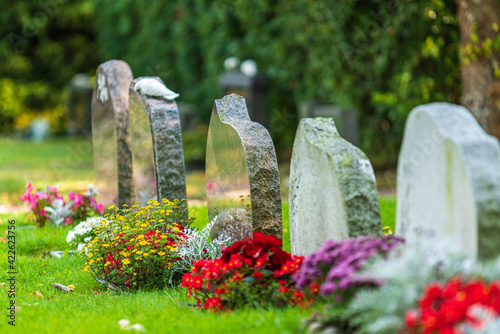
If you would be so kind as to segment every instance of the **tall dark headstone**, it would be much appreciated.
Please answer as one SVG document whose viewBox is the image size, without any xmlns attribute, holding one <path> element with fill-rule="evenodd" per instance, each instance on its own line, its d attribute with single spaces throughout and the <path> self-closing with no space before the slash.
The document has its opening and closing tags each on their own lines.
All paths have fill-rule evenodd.
<svg viewBox="0 0 500 334">
<path fill-rule="evenodd" d="M 132 175 L 132 158 L 130 144 L 129 121 L 128 113 L 129 105 L 129 87 L 133 77 L 132 72 L 128 64 L 120 60 L 110 60 L 100 65 L 97 69 L 95 85 L 92 98 L 92 131 L 93 147 L 96 182 L 100 192 L 100 201 L 106 205 L 131 205 L 134 200 L 134 189 Z"/>
<path fill-rule="evenodd" d="M 271 234 L 282 240 L 282 217 L 280 184 L 278 168 L 275 150 L 270 135 L 263 126 L 250 120 L 244 98 L 235 94 L 231 94 L 215 102 L 211 117 L 208 135 L 206 162 L 207 195 L 209 216 L 212 221 L 217 215 L 229 212 L 248 211 L 247 217 L 251 222 L 254 231 Z"/>
<path fill-rule="evenodd" d="M 186 199 L 186 184 L 180 120 L 176 102 L 159 96 L 152 96 L 141 90 L 136 91 L 135 87 L 138 82 L 144 79 L 158 81 L 163 87 L 165 86 L 161 79 L 157 77 L 139 78 L 134 80 L 130 86 L 130 122 L 133 158 L 134 178 L 136 193 L 136 200 L 145 205 L 149 199 L 168 199 L 172 201 L 176 199 Z"/>
</svg>

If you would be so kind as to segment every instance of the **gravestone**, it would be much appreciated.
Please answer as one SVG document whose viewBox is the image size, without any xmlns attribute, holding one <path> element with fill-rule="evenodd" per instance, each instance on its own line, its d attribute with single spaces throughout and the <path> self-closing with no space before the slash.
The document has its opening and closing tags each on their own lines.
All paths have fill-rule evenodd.
<svg viewBox="0 0 500 334">
<path fill-rule="evenodd" d="M 97 69 L 95 85 L 92 98 L 92 137 L 96 183 L 100 193 L 100 200 L 105 206 L 126 204 L 131 205 L 134 201 L 134 191 L 132 175 L 132 159 L 130 145 L 129 120 L 128 114 L 129 102 L 129 86 L 133 79 L 132 72 L 128 64 L 120 60 L 110 60 L 100 65 Z"/>
<path fill-rule="evenodd" d="M 446 103 L 433 103 L 413 108 L 406 123 L 403 142 L 398 161 L 396 234 L 405 238 L 410 245 L 423 241 L 427 242 L 447 240 L 460 247 L 460 252 L 473 257 L 489 258 L 500 255 L 500 147 L 497 139 L 486 134 L 480 127 L 469 111 L 463 107 Z"/>
<path fill-rule="evenodd" d="M 209 217 L 212 221 L 216 216 L 238 208 L 247 210 L 254 231 L 270 234 L 282 240 L 282 225 L 281 196 L 278 167 L 275 150 L 270 135 L 263 126 L 250 120 L 244 98 L 235 94 L 231 94 L 215 102 L 210 121 L 207 143 L 206 167 L 207 196 Z"/>
<path fill-rule="evenodd" d="M 175 101 L 156 96 L 147 95 L 134 89 L 136 83 L 145 78 L 141 77 L 132 81 L 130 88 L 130 109 L 129 113 L 133 159 L 134 180 L 136 193 L 136 200 L 143 205 L 147 204 L 149 199 L 167 199 L 172 201 L 176 199 L 186 199 L 186 185 L 180 121 L 177 106 Z M 153 79 L 165 86 L 159 77 L 148 77 Z"/>
<path fill-rule="evenodd" d="M 358 123 L 356 110 L 352 109 L 341 108 L 334 105 L 311 101 L 299 103 L 298 112 L 299 119 L 305 118 L 326 117 L 334 118 L 335 125 L 337 130 L 341 136 L 352 144 L 359 147 L 359 142 Z"/>
<path fill-rule="evenodd" d="M 305 118 L 300 121 L 293 148 L 290 173 L 289 214 L 291 250 L 294 255 L 308 255 L 318 250 L 326 240 L 333 240 L 337 241 L 364 235 L 381 235 L 382 231 L 378 195 L 374 172 L 369 160 L 363 152 L 340 136 L 335 126 L 334 120 L 330 118 Z"/>
</svg>

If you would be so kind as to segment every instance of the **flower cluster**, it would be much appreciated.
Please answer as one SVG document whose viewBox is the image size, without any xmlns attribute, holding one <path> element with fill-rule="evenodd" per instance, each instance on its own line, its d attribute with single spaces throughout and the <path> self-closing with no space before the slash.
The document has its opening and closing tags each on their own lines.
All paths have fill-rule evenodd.
<svg viewBox="0 0 500 334">
<path fill-rule="evenodd" d="M 107 220 L 101 217 L 98 216 L 94 217 L 89 217 L 84 221 L 80 223 L 72 230 L 68 231 L 66 241 L 77 248 L 78 253 L 84 249 L 84 244 L 90 241 L 94 234 L 94 229 L 98 227 L 101 224 L 107 223 Z"/>
<path fill-rule="evenodd" d="M 116 287 L 127 289 L 151 289 L 180 280 L 181 274 L 177 274 L 177 278 L 171 276 L 177 272 L 171 270 L 178 258 L 176 250 L 186 239 L 184 226 L 190 222 L 182 218 L 187 210 L 185 203 L 176 199 L 173 203 L 163 198 L 162 203 L 150 200 L 147 207 L 138 207 L 137 203 L 131 208 L 117 209 L 112 206 L 110 210 L 114 209 L 114 213 L 105 215 L 107 222 L 98 226 L 95 230 L 93 239 L 85 245 L 85 251 L 81 252 L 86 259 L 86 270 L 91 272 L 98 280 L 102 279 L 108 284 L 112 284 Z"/>
<path fill-rule="evenodd" d="M 299 289 L 309 291 L 314 295 L 319 290 L 322 296 L 326 297 L 333 296 L 339 301 L 348 296 L 353 295 L 356 289 L 362 287 L 378 286 L 380 284 L 379 280 L 368 277 L 362 277 L 359 273 L 367 261 L 375 256 L 387 253 L 400 243 L 403 242 L 401 238 L 390 236 L 385 236 L 381 238 L 370 236 L 351 239 L 347 239 L 339 242 L 331 241 L 327 241 L 320 250 L 312 254 L 306 258 L 300 272 L 295 275 L 294 279 Z"/>
<path fill-rule="evenodd" d="M 200 260 L 194 263 L 191 272 L 184 275 L 182 279 L 182 286 L 188 289 L 188 297 L 196 299 L 197 305 L 213 311 L 230 310 L 245 306 L 258 307 L 301 305 L 309 304 L 310 300 L 305 297 L 303 293 L 295 289 L 293 282 L 291 278 L 301 267 L 303 257 L 294 256 L 282 250 L 282 242 L 276 237 L 255 232 L 252 238 L 236 242 L 230 247 L 223 247 L 221 257 L 213 260 Z"/>
<path fill-rule="evenodd" d="M 52 221 L 54 224 L 59 225 L 63 223 L 67 225 L 85 220 L 86 218 L 95 214 L 103 214 L 104 210 L 103 205 L 96 201 L 97 192 L 97 188 L 91 184 L 87 190 L 77 193 L 70 191 L 68 195 L 69 199 L 65 201 L 63 196 L 59 194 L 56 186 L 49 186 L 43 190 L 36 190 L 30 181 L 26 186 L 26 192 L 19 198 L 29 205 L 29 209 L 33 212 L 36 221 L 39 227 L 43 227 L 48 221 Z"/>
<path fill-rule="evenodd" d="M 468 325 L 478 331 L 487 324 L 485 319 L 492 320 L 500 316 L 500 281 L 494 281 L 488 284 L 481 280 L 474 280 L 464 281 L 460 278 L 454 278 L 446 282 L 444 286 L 439 283 L 434 283 L 427 286 L 422 297 L 418 301 L 419 310 L 411 310 L 406 312 L 405 321 L 406 333 L 463 333 L 463 325 Z M 490 313 L 491 317 L 478 317 L 478 309 L 482 309 Z"/>
</svg>

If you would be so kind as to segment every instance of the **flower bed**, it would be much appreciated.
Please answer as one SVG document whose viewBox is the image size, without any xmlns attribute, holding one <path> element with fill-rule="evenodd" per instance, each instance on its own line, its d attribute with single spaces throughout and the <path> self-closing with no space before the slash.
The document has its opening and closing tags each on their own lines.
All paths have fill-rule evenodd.
<svg viewBox="0 0 500 334">
<path fill-rule="evenodd" d="M 220 246 L 229 240 L 223 239 L 214 240 L 211 245 L 207 239 L 211 225 L 200 231 L 191 230 L 189 226 L 192 221 L 183 219 L 187 209 L 185 202 L 177 200 L 173 202 L 164 199 L 161 203 L 150 200 L 150 205 L 141 208 L 136 204 L 133 208 L 115 209 L 113 214 L 105 215 L 106 221 L 95 229 L 93 238 L 85 246 L 85 250 L 80 253 L 86 258 L 86 270 L 92 273 L 96 279 L 102 279 L 107 283 L 121 289 L 155 289 L 166 285 L 173 286 L 178 285 L 183 274 L 192 267 L 192 260 L 214 258 L 220 255 Z M 189 266 L 185 264 L 188 257 Z"/>
<path fill-rule="evenodd" d="M 26 192 L 19 197 L 28 205 L 34 216 L 36 224 L 40 227 L 44 226 L 49 222 L 58 225 L 64 224 L 68 225 L 86 220 L 90 216 L 104 213 L 104 209 L 102 204 L 97 202 L 96 198 L 98 191 L 96 187 L 91 184 L 85 191 L 77 192 L 70 191 L 68 195 L 68 201 L 65 201 L 63 196 L 58 193 L 57 186 L 49 186 L 43 190 L 36 190 L 30 181 L 26 186 Z"/>
<path fill-rule="evenodd" d="M 231 247 L 223 248 L 221 257 L 213 260 L 200 260 L 194 263 L 192 271 L 183 276 L 181 286 L 188 288 L 188 296 L 195 299 L 198 305 L 212 311 L 231 310 L 246 306 L 253 307 L 282 307 L 290 305 L 305 305 L 311 302 L 302 292 L 296 289 L 291 276 L 298 271 L 303 261 L 303 257 L 294 256 L 282 250 L 282 242 L 273 236 L 255 232 L 253 238 L 236 242 Z"/>
</svg>

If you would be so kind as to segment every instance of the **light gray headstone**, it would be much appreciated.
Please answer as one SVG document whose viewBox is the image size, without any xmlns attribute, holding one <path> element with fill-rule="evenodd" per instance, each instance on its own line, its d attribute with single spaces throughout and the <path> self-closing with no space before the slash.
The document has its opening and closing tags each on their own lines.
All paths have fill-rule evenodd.
<svg viewBox="0 0 500 334">
<path fill-rule="evenodd" d="M 133 79 L 132 72 L 128 64 L 120 60 L 110 60 L 100 65 L 97 69 L 95 85 L 92 98 L 92 136 L 96 184 L 99 189 L 99 199 L 105 206 L 114 205 L 132 204 L 134 200 L 134 190 L 132 178 L 132 159 L 130 145 L 129 120 L 128 114 L 129 104 L 129 86 Z"/>
<path fill-rule="evenodd" d="M 282 221 L 281 194 L 278 168 L 275 150 L 270 136 L 266 129 L 260 124 L 250 120 L 244 98 L 235 94 L 231 94 L 215 102 L 211 117 L 207 141 L 206 168 L 207 192 L 208 209 L 210 220 L 214 219 L 217 215 L 232 209 L 241 208 L 249 211 L 248 216 L 252 223 L 253 230 L 273 235 L 282 240 Z"/>
<path fill-rule="evenodd" d="M 130 123 L 133 159 L 134 180 L 136 193 L 136 200 L 143 205 L 147 203 L 149 199 L 167 199 L 172 201 L 176 199 L 186 199 L 186 184 L 180 120 L 176 102 L 162 97 L 148 95 L 134 90 L 135 84 L 145 78 L 141 77 L 132 81 L 130 88 Z M 165 86 L 162 80 L 157 77 L 145 77 L 149 79 L 154 79 Z"/>
<path fill-rule="evenodd" d="M 289 214 L 291 249 L 292 253 L 298 255 L 308 255 L 318 250 L 326 240 L 333 240 L 338 241 L 351 237 L 356 237 L 364 235 L 381 235 L 382 231 L 378 195 L 374 172 L 370 162 L 363 152 L 340 136 L 332 118 L 305 118 L 300 121 L 294 144 L 290 170 Z"/>
<path fill-rule="evenodd" d="M 409 244 L 447 239 L 460 247 L 460 252 L 475 257 L 489 258 L 500 255 L 500 147 L 497 139 L 486 134 L 480 127 L 468 110 L 463 107 L 446 103 L 434 103 L 416 107 L 411 111 L 406 124 L 403 142 L 399 157 L 397 187 L 398 191 L 396 233 L 406 239 Z"/>
</svg>

